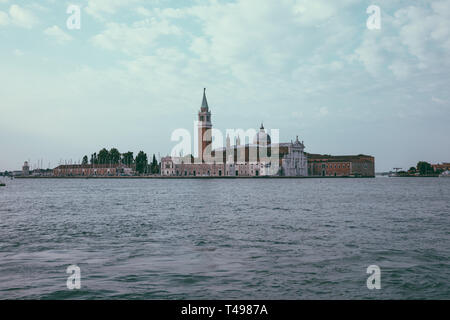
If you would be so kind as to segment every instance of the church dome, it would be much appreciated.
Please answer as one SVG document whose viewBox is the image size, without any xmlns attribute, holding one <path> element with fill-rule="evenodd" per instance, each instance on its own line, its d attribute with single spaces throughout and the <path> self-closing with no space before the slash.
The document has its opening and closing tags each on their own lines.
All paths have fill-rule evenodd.
<svg viewBox="0 0 450 320">
<path fill-rule="evenodd" d="M 253 140 L 253 144 L 262 145 L 269 145 L 271 144 L 271 140 L 270 135 L 268 135 L 265 131 L 263 124 L 261 124 L 260 130 L 255 136 Z"/>
</svg>

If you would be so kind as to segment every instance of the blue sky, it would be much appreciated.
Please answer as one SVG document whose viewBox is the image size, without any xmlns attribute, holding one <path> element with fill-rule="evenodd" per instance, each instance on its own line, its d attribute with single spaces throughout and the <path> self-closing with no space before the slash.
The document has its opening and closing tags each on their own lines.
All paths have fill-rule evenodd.
<svg viewBox="0 0 450 320">
<path fill-rule="evenodd" d="M 376 157 L 376 171 L 383 171 L 398 167 L 409 168 L 421 160 L 433 162 L 450 161 L 449 119 L 450 115 L 450 1 L 373 1 L 276 0 L 194 1 L 93 0 L 73 2 L 51 0 L 33 1 L 0 0 L 0 171 L 18 169 L 26 159 L 33 165 L 42 159 L 44 166 L 55 166 L 62 160 L 76 161 L 104 147 L 117 147 L 121 152 L 143 150 L 150 154 L 168 154 L 176 143 L 170 141 L 172 131 L 178 128 L 192 129 L 205 87 L 213 117 L 213 126 L 219 129 L 258 128 L 262 120 L 266 127 L 279 129 L 281 141 L 289 141 L 297 135 L 304 141 L 308 152 L 335 154 L 370 154 Z M 65 24 L 69 16 L 65 11 L 70 4 L 81 6 L 81 30 L 69 30 Z M 373 4 L 381 7 L 381 30 L 368 30 L 366 8 Z"/>
</svg>

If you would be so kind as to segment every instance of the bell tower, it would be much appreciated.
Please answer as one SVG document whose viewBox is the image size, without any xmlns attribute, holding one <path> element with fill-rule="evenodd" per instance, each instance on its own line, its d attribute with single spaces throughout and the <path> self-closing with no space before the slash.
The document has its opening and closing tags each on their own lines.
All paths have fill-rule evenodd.
<svg viewBox="0 0 450 320">
<path fill-rule="evenodd" d="M 204 88 L 203 98 L 201 108 L 198 114 L 198 158 L 203 164 L 211 155 L 204 157 L 204 152 L 208 146 L 212 145 L 212 132 L 211 113 L 209 110 L 208 104 L 206 96 L 206 88 Z"/>
</svg>

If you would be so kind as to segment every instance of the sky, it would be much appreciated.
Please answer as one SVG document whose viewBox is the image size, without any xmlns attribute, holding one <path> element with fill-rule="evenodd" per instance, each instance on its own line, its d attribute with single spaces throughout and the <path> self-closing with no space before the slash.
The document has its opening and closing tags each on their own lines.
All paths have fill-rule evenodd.
<svg viewBox="0 0 450 320">
<path fill-rule="evenodd" d="M 422 1 L 385 0 L 375 1 L 347 0 L 238 0 L 230 1 L 208 0 L 176 1 L 160 0 L 91 0 L 72 2 L 57 0 L 26 1 L 0 0 L 0 171 L 20 169 L 26 159 L 33 166 L 54 167 L 66 161 L 79 162 L 82 157 L 102 149 L 116 147 L 122 152 L 143 150 L 149 154 L 167 155 L 177 143 L 170 140 L 172 132 L 180 127 L 192 131 L 205 86 L 214 127 L 221 130 L 259 128 L 262 121 L 267 129 L 279 129 L 280 140 L 288 142 L 297 136 L 305 142 L 306 152 L 342 155 L 353 154 L 369 154 L 375 157 L 376 171 L 388 171 L 395 167 L 407 169 L 419 161 L 450 162 L 450 89 L 450 0 Z M 366 11 L 371 4 L 380 7 L 380 29 L 368 28 L 367 21 L 372 14 Z M 67 21 L 73 12 L 66 13 L 70 4 L 80 7 L 80 29 L 68 28 Z"/>
</svg>

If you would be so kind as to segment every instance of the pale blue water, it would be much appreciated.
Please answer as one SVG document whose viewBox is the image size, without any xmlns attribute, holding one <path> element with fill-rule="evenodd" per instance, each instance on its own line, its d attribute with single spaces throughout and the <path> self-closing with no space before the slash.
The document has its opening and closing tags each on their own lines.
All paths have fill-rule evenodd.
<svg viewBox="0 0 450 320">
<path fill-rule="evenodd" d="M 0 190 L 0 299 L 103 299 L 107 298 L 136 299 L 367 299 L 450 299 L 450 178 L 376 178 L 372 179 L 291 179 L 199 180 L 14 180 Z M 71 291 L 66 288 L 66 267 L 76 263 L 81 269 L 81 290 Z M 371 291 L 366 288 L 366 267 L 374 264 L 381 268 L 381 290 Z"/>
</svg>

